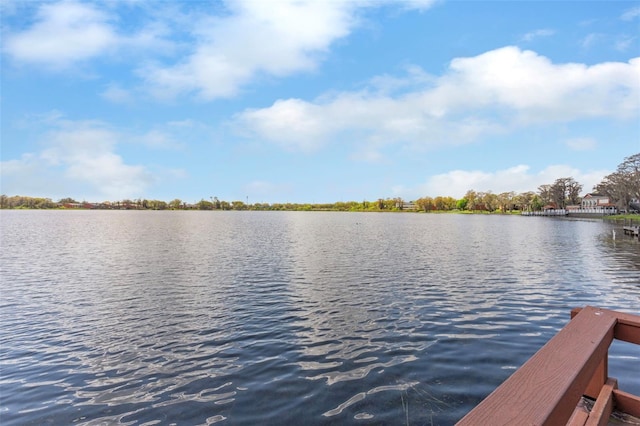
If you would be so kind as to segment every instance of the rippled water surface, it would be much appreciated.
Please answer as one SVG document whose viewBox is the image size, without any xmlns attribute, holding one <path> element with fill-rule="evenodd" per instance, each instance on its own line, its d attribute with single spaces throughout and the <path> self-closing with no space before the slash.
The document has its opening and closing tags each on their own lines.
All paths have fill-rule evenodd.
<svg viewBox="0 0 640 426">
<path fill-rule="evenodd" d="M 614 240 L 611 225 L 600 221 L 507 216 L 295 212 L 1 211 L 0 388 L 0 422 L 4 424 L 249 424 L 453 424 L 505 379 L 568 321 L 570 308 L 588 304 L 635 313 L 640 312 L 640 243 L 618 232 Z M 640 394 L 640 377 L 635 369 L 640 359 L 638 346 L 615 343 L 609 367 L 623 389 Z"/>
</svg>

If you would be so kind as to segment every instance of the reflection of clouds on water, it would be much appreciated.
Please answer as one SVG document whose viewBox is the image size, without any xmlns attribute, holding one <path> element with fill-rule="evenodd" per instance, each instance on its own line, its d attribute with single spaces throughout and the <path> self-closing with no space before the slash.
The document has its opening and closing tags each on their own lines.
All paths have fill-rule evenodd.
<svg viewBox="0 0 640 426">
<path fill-rule="evenodd" d="M 33 424 L 51 416 L 59 423 L 149 423 L 171 421 L 197 424 L 228 421 L 249 424 L 283 424 L 303 417 L 318 423 L 360 420 L 396 424 L 399 418 L 414 424 L 452 424 L 518 367 L 568 321 L 570 307 L 588 304 L 634 312 L 640 300 L 640 250 L 619 240 L 612 246 L 607 223 L 483 215 L 382 214 L 290 212 L 3 212 L 1 257 L 3 269 L 0 333 L 4 418 L 31 419 Z M 623 385 L 638 394 L 638 379 L 628 373 L 628 362 L 640 359 L 637 346 L 612 348 L 610 367 Z"/>
</svg>

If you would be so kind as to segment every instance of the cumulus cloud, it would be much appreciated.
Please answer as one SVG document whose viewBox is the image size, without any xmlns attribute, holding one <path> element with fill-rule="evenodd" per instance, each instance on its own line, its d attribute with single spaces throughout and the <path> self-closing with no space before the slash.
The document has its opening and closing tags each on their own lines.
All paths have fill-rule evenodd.
<svg viewBox="0 0 640 426">
<path fill-rule="evenodd" d="M 178 63 L 170 66 L 158 65 L 146 67 L 141 72 L 153 92 L 160 97 L 171 97 L 185 93 L 194 93 L 206 100 L 235 96 L 242 88 L 256 78 L 267 76 L 281 77 L 295 73 L 314 70 L 335 41 L 348 35 L 358 23 L 357 9 L 378 6 L 386 2 L 340 0 L 328 1 L 302 0 L 285 0 L 269 1 L 242 0 L 225 2 L 229 14 L 223 16 L 202 16 L 194 25 L 195 48 Z M 393 3 L 409 8 L 426 9 L 434 2 L 413 0 Z"/>
<path fill-rule="evenodd" d="M 83 4 L 70 1 L 66 1 L 52 4 L 46 3 L 39 7 L 34 25 L 22 32 L 8 35 L 5 41 L 6 52 L 16 60 L 22 62 L 41 64 L 49 64 L 55 67 L 64 67 L 76 61 L 85 59 L 95 56 L 111 47 L 117 43 L 117 37 L 110 25 L 108 16 L 90 4 Z"/>
<path fill-rule="evenodd" d="M 273 141 L 288 150 L 312 151 L 322 143 L 325 136 L 329 135 L 333 131 L 330 119 L 332 113 L 320 106 L 297 99 L 289 99 L 275 102 L 269 109 L 249 110 L 242 114 L 240 121 L 251 124 L 251 130 L 263 137 Z"/>
<path fill-rule="evenodd" d="M 300 71 L 308 71 L 315 67 L 318 55 L 326 51 L 333 41 L 346 35 L 353 24 L 350 3 L 344 1 L 326 2 L 304 1 L 292 1 L 260 2 L 248 0 L 227 3 L 231 15 L 224 17 L 206 17 L 195 25 L 196 46 L 193 52 L 180 63 L 169 67 L 152 67 L 144 71 L 149 84 L 156 89 L 156 93 L 164 95 L 175 95 L 185 92 L 194 92 L 206 99 L 235 96 L 241 86 L 246 84 L 259 73 L 281 76 Z"/>
<path fill-rule="evenodd" d="M 141 49 L 153 47 L 158 48 L 167 43 L 159 43 L 159 27 L 151 26 L 131 35 L 120 34 L 116 26 L 117 18 L 95 4 L 78 2 L 73 0 L 67 0 L 54 3 L 43 3 L 38 8 L 32 25 L 24 30 L 13 32 L 9 30 L 4 36 L 4 50 L 15 62 L 37 65 L 42 65 L 55 69 L 66 69 L 80 62 L 110 54 L 122 49 L 134 47 Z"/>
<path fill-rule="evenodd" d="M 488 135 L 506 132 L 514 128 L 540 123 L 566 122 L 595 117 L 626 119 L 638 116 L 640 108 L 640 57 L 626 62 L 612 62 L 589 65 L 576 63 L 554 64 L 549 59 L 534 52 L 509 46 L 475 56 L 452 59 L 448 70 L 440 77 L 427 77 L 414 71 L 407 79 L 414 90 L 407 92 L 401 82 L 386 78 L 382 80 L 384 89 L 341 93 L 323 96 L 313 101 L 297 99 L 280 99 L 268 108 L 245 110 L 234 118 L 236 125 L 252 136 L 273 142 L 289 150 L 311 151 L 331 142 L 365 141 L 370 147 L 379 147 L 393 143 L 402 143 L 413 149 L 430 148 L 434 146 L 469 143 Z M 369 150 L 364 157 L 380 158 Z M 421 87 L 416 87 L 416 75 L 420 75 Z M 393 87 L 404 89 L 394 95 Z"/>
<path fill-rule="evenodd" d="M 512 192 L 520 193 L 534 190 L 543 184 L 552 184 L 556 179 L 564 177 L 572 177 L 583 186 L 583 192 L 588 192 L 610 172 L 603 170 L 584 172 L 566 165 L 552 165 L 536 173 L 527 165 L 519 165 L 509 168 L 490 172 L 479 170 L 455 170 L 432 176 L 423 184 L 416 188 L 403 188 L 401 195 L 415 196 L 417 194 L 432 196 L 446 195 L 461 199 L 468 190 L 483 191 L 491 191 L 497 194 L 504 192 Z"/>
<path fill-rule="evenodd" d="M 22 10 L 35 10 L 31 25 L 16 30 L 7 25 L 4 34 L 4 51 L 15 63 L 41 65 L 53 70 L 66 70 L 90 60 L 154 53 L 164 57 L 154 62 L 137 58 L 136 71 L 151 92 L 161 98 L 170 98 L 183 94 L 195 94 L 205 100 L 235 96 L 242 88 L 257 79 L 279 77 L 314 70 L 326 55 L 334 42 L 347 36 L 362 20 L 359 11 L 391 4 L 402 9 L 427 10 L 436 0 L 363 0 L 359 1 L 345 0 L 319 1 L 311 0 L 227 0 L 213 8 L 192 7 L 188 2 L 182 5 L 168 3 L 159 5 L 143 17 L 150 21 L 142 26 L 137 15 L 134 32 L 124 25 L 124 15 L 150 9 L 141 2 L 92 3 L 75 0 L 62 0 L 33 5 Z M 126 95 L 119 87 L 113 86 L 103 93 L 104 98 L 120 103 Z M 175 30 L 174 42 L 168 42 L 170 30 Z"/>
<path fill-rule="evenodd" d="M 2 162 L 3 189 L 10 191 L 14 187 L 18 193 L 32 192 L 40 185 L 50 191 L 51 186 L 57 186 L 60 193 L 69 195 L 69 191 L 80 192 L 89 199 L 117 199 L 138 196 L 154 181 L 154 176 L 143 166 L 126 164 L 121 156 L 114 151 L 121 136 L 97 122 L 76 122 L 65 120 L 56 120 L 54 129 L 44 136 L 43 144 L 47 147 L 40 152 L 24 154 L 21 158 Z M 43 178 L 47 178 L 47 185 L 42 185 Z"/>
<path fill-rule="evenodd" d="M 52 146 L 41 153 L 41 158 L 51 165 L 58 165 L 63 167 L 65 177 L 73 181 L 85 182 L 94 188 L 102 195 L 108 198 L 129 197 L 140 195 L 153 180 L 152 174 L 146 170 L 144 166 L 125 164 L 121 156 L 115 153 L 114 149 L 118 139 L 118 135 L 110 130 L 101 128 L 91 123 L 80 123 L 69 123 L 64 128 L 51 132 L 48 136 L 48 143 Z"/>
<path fill-rule="evenodd" d="M 640 67 L 640 58 L 634 58 L 627 63 L 617 62 L 602 63 L 589 66 L 577 63 L 554 64 L 547 58 L 529 50 L 521 50 L 515 47 L 506 47 L 487 52 L 475 57 L 454 59 L 451 63 L 450 70 L 434 93 L 433 100 L 452 108 L 477 108 L 485 106 L 514 110 L 518 120 L 529 122 L 555 120 L 567 121 L 587 117 L 613 117 L 628 118 L 638 113 L 639 107 L 640 83 L 637 78 Z"/>
<path fill-rule="evenodd" d="M 65 196 L 60 184 L 57 186 L 55 177 L 50 169 L 44 166 L 43 161 L 37 154 L 29 153 L 25 153 L 18 158 L 0 162 L 0 179 L 2 183 L 2 193 L 8 195 L 44 196 L 48 197 L 58 195 L 60 199 Z M 46 194 L 42 193 L 46 190 Z"/>
</svg>

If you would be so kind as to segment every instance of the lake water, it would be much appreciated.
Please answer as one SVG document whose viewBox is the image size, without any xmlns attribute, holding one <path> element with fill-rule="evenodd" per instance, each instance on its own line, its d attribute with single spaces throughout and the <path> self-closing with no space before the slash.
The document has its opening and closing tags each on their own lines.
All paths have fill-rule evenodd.
<svg viewBox="0 0 640 426">
<path fill-rule="evenodd" d="M 614 240 L 611 225 L 602 221 L 490 215 L 299 212 L 99 211 L 1 211 L 0 384 L 0 421 L 3 425 L 122 424 L 130 425 L 177 424 L 279 425 L 284 424 L 373 424 L 452 425 L 519 367 L 568 321 L 571 308 L 587 304 L 634 313 L 640 312 L 640 243 L 618 231 Z M 639 346 L 617 342 L 611 350 L 610 369 L 622 388 L 640 395 Z"/>
</svg>

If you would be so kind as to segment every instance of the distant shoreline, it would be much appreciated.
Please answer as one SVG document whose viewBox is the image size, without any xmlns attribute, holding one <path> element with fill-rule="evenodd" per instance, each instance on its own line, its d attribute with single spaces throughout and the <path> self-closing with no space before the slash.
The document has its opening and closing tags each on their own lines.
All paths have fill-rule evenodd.
<svg viewBox="0 0 640 426">
<path fill-rule="evenodd" d="M 448 210 L 435 210 L 429 211 L 415 210 L 350 210 L 328 209 L 261 209 L 249 208 L 241 210 L 232 209 L 206 210 L 202 210 L 197 208 L 175 209 L 160 209 L 94 208 L 85 208 L 81 207 L 75 208 L 56 207 L 50 208 L 39 208 L 17 207 L 15 208 L 2 208 L 0 210 L 11 211 L 103 211 L 145 211 L 149 212 L 170 211 L 184 211 L 199 212 L 203 211 L 216 212 L 236 211 L 291 212 L 315 212 L 378 213 L 402 213 L 435 214 L 486 215 L 517 216 L 524 216 L 521 211 L 515 210 L 508 212 L 503 212 L 499 211 L 491 212 L 478 210 L 474 211 Z M 581 213 L 556 216 L 530 215 L 532 217 L 581 219 L 599 219 L 616 222 L 623 219 L 627 219 L 640 221 L 640 214 L 611 214 L 605 215 L 598 213 Z"/>
</svg>

